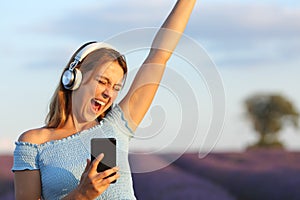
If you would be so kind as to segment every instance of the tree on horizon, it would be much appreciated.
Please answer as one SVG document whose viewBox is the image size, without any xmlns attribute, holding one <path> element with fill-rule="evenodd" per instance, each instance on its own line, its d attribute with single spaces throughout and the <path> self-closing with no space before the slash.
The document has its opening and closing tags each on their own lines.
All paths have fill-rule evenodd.
<svg viewBox="0 0 300 200">
<path fill-rule="evenodd" d="M 245 99 L 245 104 L 248 116 L 252 123 L 253 127 L 258 134 L 259 132 L 259 141 L 248 148 L 261 147 L 275 147 L 284 148 L 284 145 L 279 140 L 278 135 L 284 126 L 292 126 L 295 128 L 299 128 L 299 113 L 296 109 L 294 105 L 285 97 L 279 94 L 255 94 Z"/>
</svg>

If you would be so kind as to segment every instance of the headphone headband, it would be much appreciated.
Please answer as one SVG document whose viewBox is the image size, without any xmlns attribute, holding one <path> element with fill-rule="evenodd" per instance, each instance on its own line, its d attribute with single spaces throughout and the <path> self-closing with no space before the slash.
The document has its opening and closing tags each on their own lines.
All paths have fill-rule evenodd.
<svg viewBox="0 0 300 200">
<path fill-rule="evenodd" d="M 96 42 L 92 43 L 86 46 L 81 50 L 77 53 L 74 59 L 78 61 L 79 62 L 80 62 L 89 54 L 94 51 L 98 49 L 104 48 L 108 48 L 116 50 L 114 47 L 106 43 L 102 42 Z"/>
</svg>

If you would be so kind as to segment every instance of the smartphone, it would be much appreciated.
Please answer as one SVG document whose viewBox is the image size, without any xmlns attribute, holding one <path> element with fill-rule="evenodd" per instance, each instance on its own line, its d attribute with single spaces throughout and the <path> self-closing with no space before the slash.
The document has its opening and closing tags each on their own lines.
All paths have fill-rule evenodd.
<svg viewBox="0 0 300 200">
<path fill-rule="evenodd" d="M 116 166 L 116 139 L 114 138 L 92 138 L 91 141 L 91 161 L 93 161 L 99 154 L 104 153 L 104 157 L 98 165 L 97 168 L 97 172 L 102 172 L 108 169 L 110 169 Z M 114 173 L 105 178 L 107 178 L 114 175 L 116 173 Z M 115 183 L 117 181 L 115 181 L 111 183 Z"/>
</svg>

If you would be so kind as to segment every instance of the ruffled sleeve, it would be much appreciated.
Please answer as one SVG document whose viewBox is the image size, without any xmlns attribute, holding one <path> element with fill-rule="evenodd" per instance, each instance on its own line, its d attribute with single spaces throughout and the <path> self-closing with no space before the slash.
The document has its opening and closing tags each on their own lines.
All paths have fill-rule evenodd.
<svg viewBox="0 0 300 200">
<path fill-rule="evenodd" d="M 38 146 L 34 144 L 23 142 L 15 142 L 16 146 L 14 152 L 14 161 L 12 169 L 13 173 L 14 171 L 23 170 L 35 170 L 39 169 L 38 158 L 39 155 L 38 150 Z"/>
</svg>

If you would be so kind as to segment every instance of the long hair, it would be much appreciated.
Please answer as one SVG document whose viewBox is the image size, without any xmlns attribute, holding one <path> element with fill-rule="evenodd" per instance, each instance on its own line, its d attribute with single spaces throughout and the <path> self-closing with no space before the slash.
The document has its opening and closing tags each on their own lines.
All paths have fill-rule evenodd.
<svg viewBox="0 0 300 200">
<path fill-rule="evenodd" d="M 68 118 L 72 112 L 72 91 L 65 89 L 60 78 L 60 81 L 52 97 L 51 101 L 49 105 L 49 111 L 46 118 L 45 123 L 45 128 L 60 128 L 65 125 Z M 126 79 L 127 71 L 127 65 L 125 59 L 125 57 L 115 50 L 110 48 L 103 48 L 95 50 L 88 55 L 75 67 L 81 70 L 83 77 L 86 72 L 90 71 L 95 69 L 97 63 L 101 62 L 101 63 L 117 61 L 123 71 L 124 75 L 124 80 Z M 70 60 L 63 71 L 63 72 L 69 68 L 70 63 L 74 61 L 74 58 L 78 52 L 86 46 L 94 42 L 90 42 L 81 46 L 72 56 Z M 110 106 L 103 114 L 98 117 L 99 122 L 111 108 Z M 86 59 L 87 57 L 91 57 L 91 59 Z"/>
</svg>

